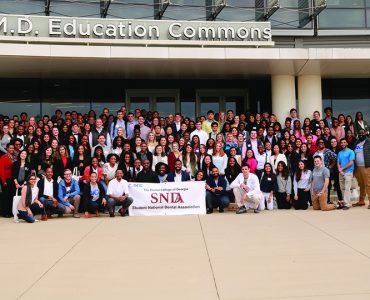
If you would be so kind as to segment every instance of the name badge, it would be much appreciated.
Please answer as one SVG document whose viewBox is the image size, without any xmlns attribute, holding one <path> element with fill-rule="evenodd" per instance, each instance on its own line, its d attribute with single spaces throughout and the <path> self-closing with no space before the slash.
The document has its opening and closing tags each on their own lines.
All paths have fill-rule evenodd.
<svg viewBox="0 0 370 300">
<path fill-rule="evenodd" d="M 269 177 L 269 178 L 266 179 L 269 181 L 273 180 Z"/>
</svg>

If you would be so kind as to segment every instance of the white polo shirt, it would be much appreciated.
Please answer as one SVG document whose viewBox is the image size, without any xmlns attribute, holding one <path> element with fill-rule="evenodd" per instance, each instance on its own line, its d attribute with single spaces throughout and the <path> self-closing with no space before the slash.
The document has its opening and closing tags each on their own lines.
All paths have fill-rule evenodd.
<svg viewBox="0 0 370 300">
<path fill-rule="evenodd" d="M 107 195 L 112 195 L 116 197 L 119 197 L 125 195 L 123 194 L 128 194 L 128 183 L 126 180 L 122 179 L 119 181 L 115 178 L 109 182 L 107 190 Z"/>
</svg>

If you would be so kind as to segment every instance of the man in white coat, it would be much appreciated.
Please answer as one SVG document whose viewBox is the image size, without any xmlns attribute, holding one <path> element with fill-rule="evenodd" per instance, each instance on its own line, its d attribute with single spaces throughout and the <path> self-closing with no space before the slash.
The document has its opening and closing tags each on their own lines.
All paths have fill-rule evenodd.
<svg viewBox="0 0 370 300">
<path fill-rule="evenodd" d="M 248 209 L 253 209 L 255 213 L 259 212 L 257 209 L 259 205 L 261 199 L 261 195 L 260 186 L 258 178 L 254 173 L 250 173 L 250 168 L 248 164 L 242 167 L 242 173 L 240 173 L 230 185 L 231 190 L 232 189 L 235 196 L 235 200 L 239 208 L 235 213 L 238 214 L 246 213 Z"/>
</svg>

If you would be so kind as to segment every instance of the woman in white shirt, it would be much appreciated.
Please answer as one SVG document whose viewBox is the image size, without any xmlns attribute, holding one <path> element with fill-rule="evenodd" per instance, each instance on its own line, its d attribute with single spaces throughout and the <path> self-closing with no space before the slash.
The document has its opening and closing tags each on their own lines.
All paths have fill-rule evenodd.
<svg viewBox="0 0 370 300">
<path fill-rule="evenodd" d="M 274 145 L 273 150 L 273 152 L 270 158 L 270 162 L 273 167 L 273 170 L 276 175 L 276 172 L 277 166 L 280 161 L 283 161 L 287 166 L 287 160 L 285 155 L 281 153 L 281 151 L 279 145 Z"/>
<path fill-rule="evenodd" d="M 108 162 L 103 165 L 103 174 L 105 183 L 108 187 L 109 182 L 116 177 L 115 176 L 115 175 L 118 168 L 118 162 L 117 164 L 118 159 L 119 159 L 117 155 L 112 153 L 113 154 L 109 154 L 107 158 Z"/>
<path fill-rule="evenodd" d="M 216 142 L 215 144 L 214 151 L 212 155 L 212 159 L 213 163 L 219 170 L 219 174 L 221 175 L 225 175 L 225 170 L 227 166 L 228 157 L 227 156 L 222 147 L 222 145 L 220 142 Z"/>
<path fill-rule="evenodd" d="M 161 145 L 157 145 L 154 150 L 153 157 L 152 166 L 152 170 L 155 171 L 155 168 L 157 164 L 161 162 L 162 163 L 168 164 L 168 158 L 165 154 Z"/>
<path fill-rule="evenodd" d="M 310 170 L 308 170 L 304 161 L 300 161 L 296 172 L 294 176 L 293 186 L 294 190 L 294 198 L 293 205 L 296 210 L 302 209 L 304 210 L 308 208 L 308 205 L 311 201 L 311 193 L 312 173 Z"/>
<path fill-rule="evenodd" d="M 18 213 L 17 215 L 19 219 L 23 219 L 28 223 L 34 223 L 35 221 L 34 215 L 39 214 L 43 215 L 42 216 L 41 220 L 46 221 L 47 217 L 43 204 L 38 200 L 38 196 L 39 190 L 37 186 L 37 180 L 36 175 L 30 175 L 27 181 L 27 184 L 22 188 L 21 193 L 21 198 L 19 202 L 17 207 Z"/>
</svg>

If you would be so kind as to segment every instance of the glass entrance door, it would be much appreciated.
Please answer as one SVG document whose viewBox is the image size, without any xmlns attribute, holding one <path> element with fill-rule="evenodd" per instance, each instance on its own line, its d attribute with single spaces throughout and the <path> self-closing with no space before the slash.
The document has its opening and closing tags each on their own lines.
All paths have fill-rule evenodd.
<svg viewBox="0 0 370 300">
<path fill-rule="evenodd" d="M 126 103 L 128 110 L 133 111 L 136 109 L 144 109 L 147 111 L 158 111 L 160 116 L 166 116 L 169 114 L 173 114 L 179 110 L 179 90 L 126 90 Z"/>
<path fill-rule="evenodd" d="M 197 102 L 197 116 L 203 115 L 205 116 L 208 110 L 213 110 L 215 113 L 221 111 L 233 110 L 235 113 L 239 113 L 244 112 L 249 109 L 248 94 L 248 90 L 231 90 L 227 89 L 223 90 L 213 89 L 215 90 L 197 90 L 196 96 Z"/>
</svg>

